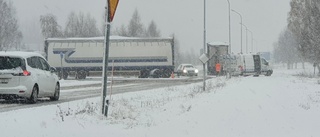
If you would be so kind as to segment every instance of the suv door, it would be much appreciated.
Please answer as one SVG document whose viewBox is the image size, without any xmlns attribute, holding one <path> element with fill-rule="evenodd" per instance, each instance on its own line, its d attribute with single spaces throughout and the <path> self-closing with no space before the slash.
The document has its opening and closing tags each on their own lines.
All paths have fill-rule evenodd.
<svg viewBox="0 0 320 137">
<path fill-rule="evenodd" d="M 44 83 L 46 87 L 46 91 L 47 89 L 46 93 L 50 94 L 50 95 L 54 94 L 56 82 L 55 84 L 55 74 L 50 71 L 50 66 L 47 62 L 47 61 L 40 57 L 39 58 L 39 59 L 43 67 L 43 69 L 42 69 L 45 75 L 45 83 Z"/>
<path fill-rule="evenodd" d="M 37 56 L 35 56 L 27 58 L 27 62 L 30 67 L 33 68 L 31 72 L 33 75 L 34 77 L 35 75 L 36 83 L 38 84 L 39 92 L 39 96 L 43 96 L 44 93 L 45 95 L 46 88 L 45 90 L 46 86 L 45 87 L 46 78 L 45 73 L 43 71 L 43 67 L 40 61 Z"/>
</svg>

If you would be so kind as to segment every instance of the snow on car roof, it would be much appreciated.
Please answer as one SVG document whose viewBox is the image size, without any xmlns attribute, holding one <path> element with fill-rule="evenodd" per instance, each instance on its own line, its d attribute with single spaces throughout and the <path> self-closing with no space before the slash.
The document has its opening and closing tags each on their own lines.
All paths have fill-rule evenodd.
<svg viewBox="0 0 320 137">
<path fill-rule="evenodd" d="M 38 56 L 43 57 L 40 53 L 34 52 L 30 52 L 16 51 L 0 51 L 0 56 L 11 56 L 20 57 L 27 58 L 33 56 Z"/>
</svg>

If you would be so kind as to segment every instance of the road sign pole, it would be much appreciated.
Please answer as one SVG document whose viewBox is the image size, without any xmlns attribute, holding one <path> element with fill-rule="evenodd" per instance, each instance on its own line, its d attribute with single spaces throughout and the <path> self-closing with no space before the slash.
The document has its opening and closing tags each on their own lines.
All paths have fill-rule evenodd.
<svg viewBox="0 0 320 137">
<path fill-rule="evenodd" d="M 108 100 L 106 99 L 107 93 L 107 78 L 108 62 L 109 52 L 110 30 L 111 26 L 110 28 L 110 23 L 107 23 L 105 39 L 105 52 L 104 50 L 105 54 L 104 59 L 103 76 L 103 85 L 102 89 L 103 88 L 102 109 L 102 114 L 104 114 L 107 118 L 108 107 L 109 103 L 108 105 Z"/>
<path fill-rule="evenodd" d="M 63 79 L 63 62 L 62 64 L 63 58 L 63 54 L 64 53 L 60 52 L 61 64 L 61 69 L 60 73 L 61 71 L 60 77 L 61 75 L 61 79 Z"/>
</svg>

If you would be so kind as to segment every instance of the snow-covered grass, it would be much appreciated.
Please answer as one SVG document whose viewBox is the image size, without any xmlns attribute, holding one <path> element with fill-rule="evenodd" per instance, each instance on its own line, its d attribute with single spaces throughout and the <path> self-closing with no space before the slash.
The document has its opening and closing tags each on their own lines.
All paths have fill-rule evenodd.
<svg viewBox="0 0 320 137">
<path fill-rule="evenodd" d="M 93 98 L 59 104 L 0 113 L 0 122 L 1 136 L 15 137 L 25 136 L 29 137 L 34 136 L 55 137 L 59 136 L 68 137 L 86 137 L 90 136 L 99 137 L 150 137 L 210 137 L 214 136 L 221 137 L 271 137 L 291 137 L 320 136 L 319 127 L 320 129 L 320 86 L 317 82 L 318 78 L 312 78 L 297 76 L 292 76 L 304 72 L 308 72 L 310 68 L 305 70 L 299 69 L 289 71 L 278 66 L 271 77 L 236 77 L 229 79 L 222 77 L 218 77 L 207 81 L 206 91 L 202 91 L 202 83 L 171 87 L 165 87 L 161 89 L 151 90 L 113 95 L 110 101 L 108 118 L 103 117 L 101 114 L 100 98 Z"/>
</svg>

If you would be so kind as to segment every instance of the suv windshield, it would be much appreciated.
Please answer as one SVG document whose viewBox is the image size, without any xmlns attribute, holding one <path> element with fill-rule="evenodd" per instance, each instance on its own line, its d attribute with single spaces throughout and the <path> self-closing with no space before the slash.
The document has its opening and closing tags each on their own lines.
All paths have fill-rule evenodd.
<svg viewBox="0 0 320 137">
<path fill-rule="evenodd" d="M 193 66 L 191 65 L 186 65 L 185 68 L 193 68 Z"/>
<path fill-rule="evenodd" d="M 20 58 L 14 57 L 0 56 L 0 70 L 13 69 L 17 68 L 18 67 L 22 67 L 20 68 L 24 69 L 24 63 L 22 59 Z"/>
</svg>

